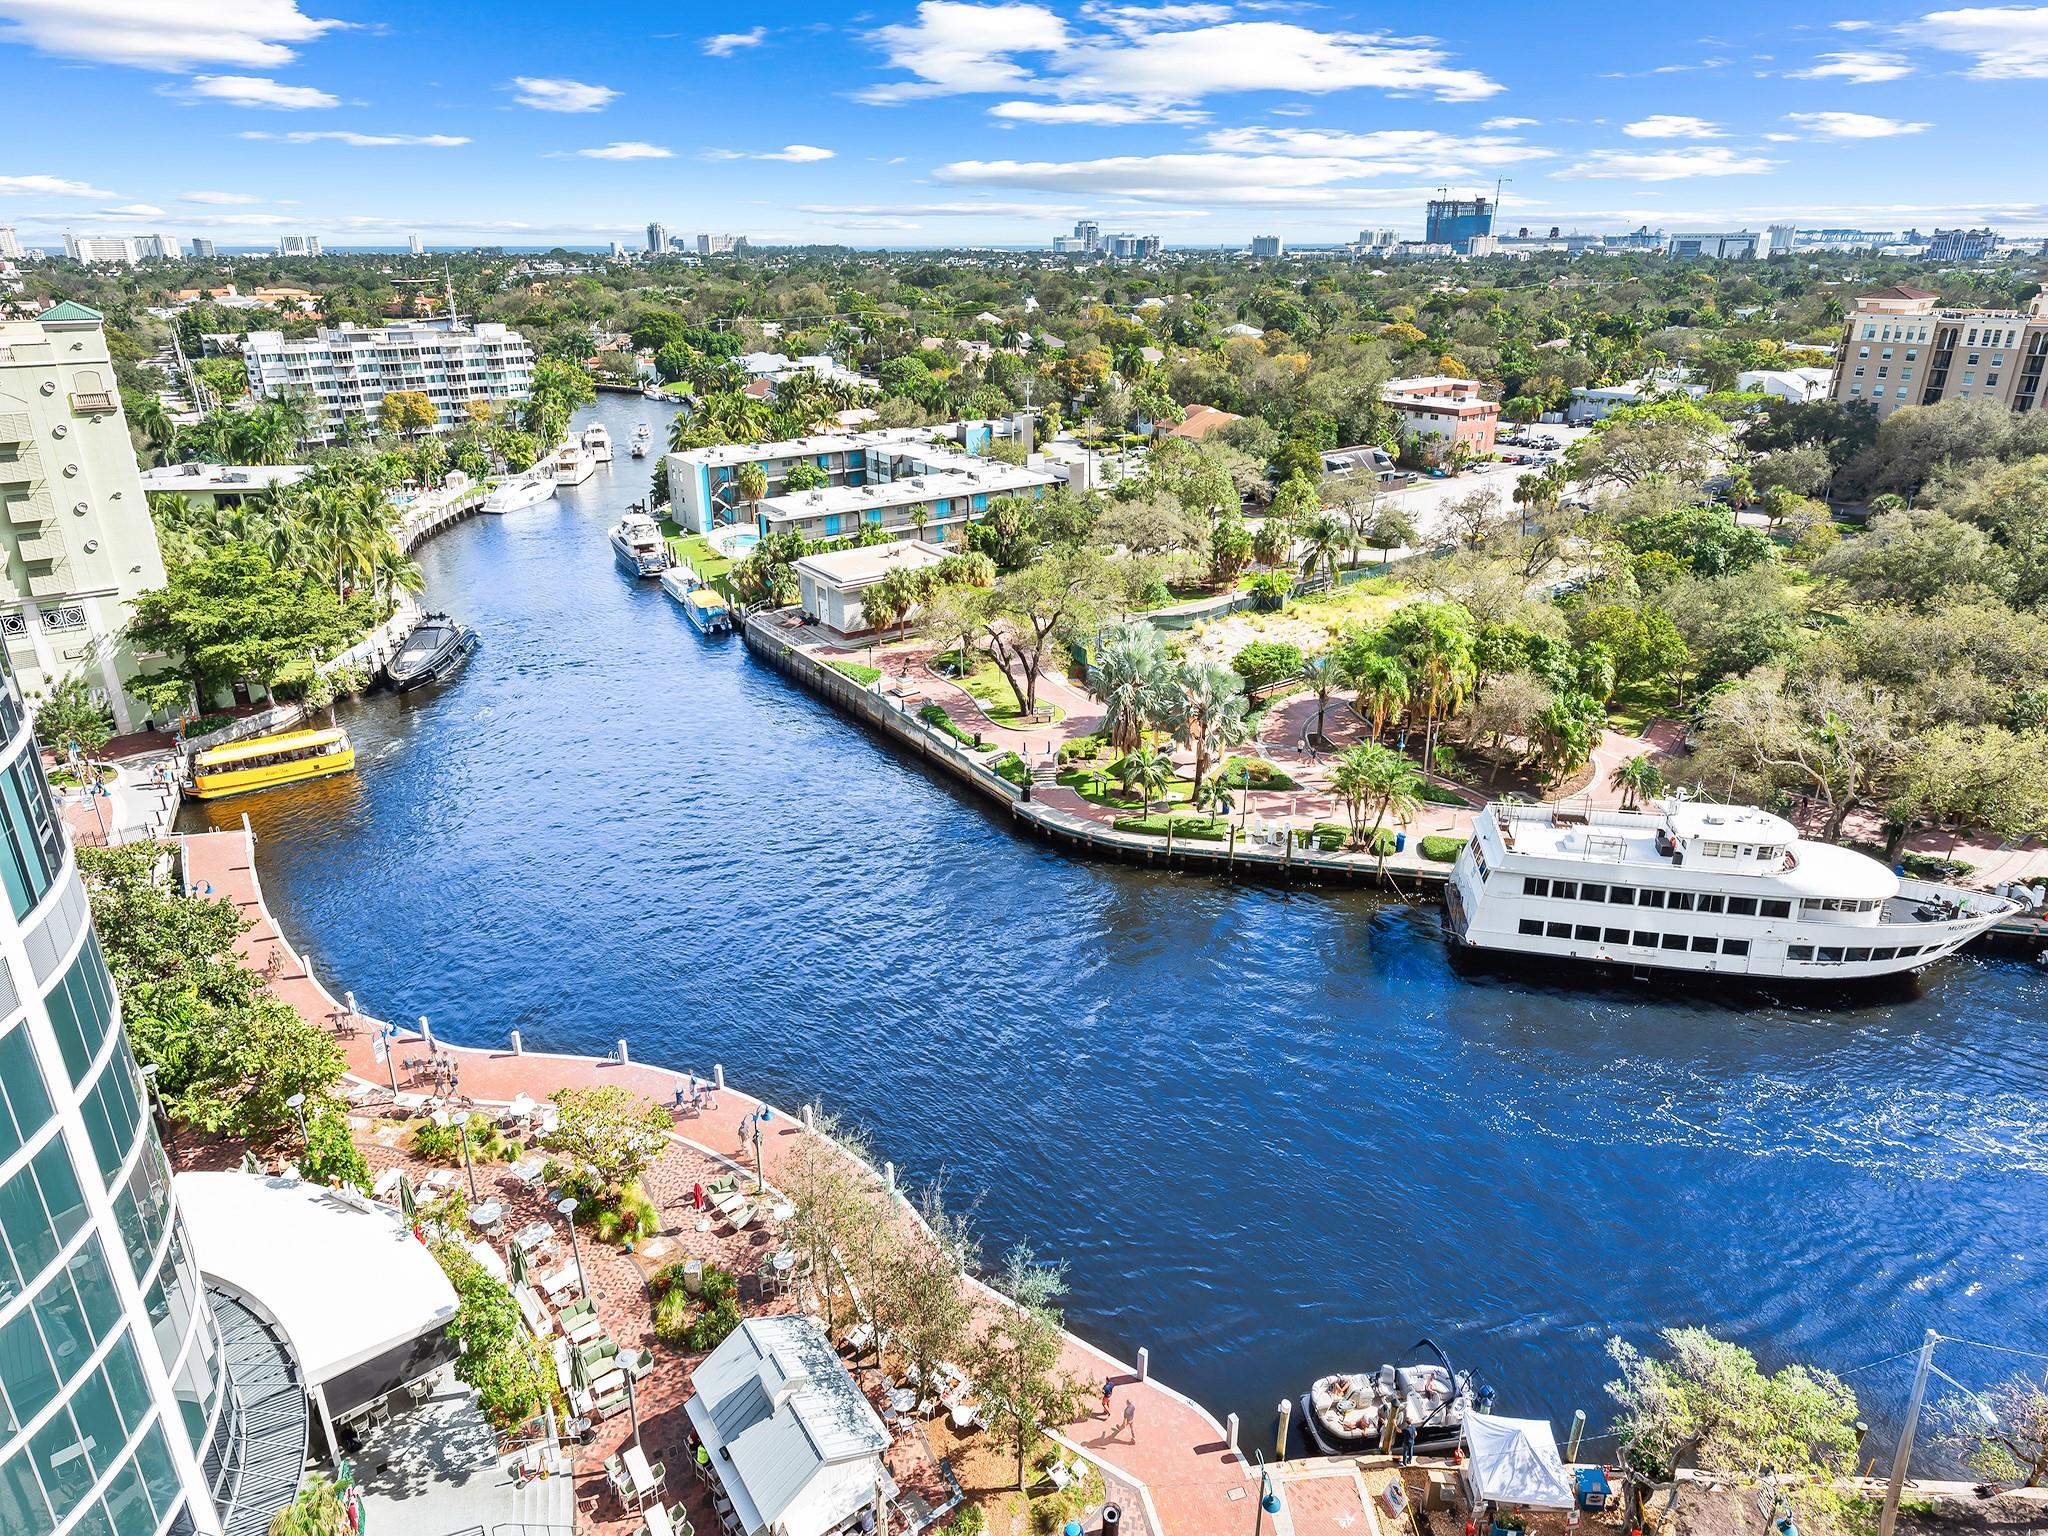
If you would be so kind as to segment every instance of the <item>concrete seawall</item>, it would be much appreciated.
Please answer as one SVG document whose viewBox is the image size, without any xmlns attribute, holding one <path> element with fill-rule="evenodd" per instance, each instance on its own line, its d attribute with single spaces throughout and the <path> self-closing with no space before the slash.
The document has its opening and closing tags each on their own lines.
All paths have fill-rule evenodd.
<svg viewBox="0 0 2048 1536">
<path fill-rule="evenodd" d="M 769 619 L 757 614 L 746 618 L 741 631 L 750 653 L 858 722 L 973 790 L 1005 806 L 1016 827 L 1082 856 L 1286 884 L 1364 886 L 1411 890 L 1420 885 L 1436 891 L 1448 880 L 1449 866 L 1389 861 L 1384 874 L 1372 856 L 1269 847 L 1232 837 L 1221 841 L 1164 838 L 1124 831 L 1032 799 L 987 766 L 1001 751 L 976 751 L 922 720 L 905 702 L 836 671 L 786 641 Z"/>
</svg>

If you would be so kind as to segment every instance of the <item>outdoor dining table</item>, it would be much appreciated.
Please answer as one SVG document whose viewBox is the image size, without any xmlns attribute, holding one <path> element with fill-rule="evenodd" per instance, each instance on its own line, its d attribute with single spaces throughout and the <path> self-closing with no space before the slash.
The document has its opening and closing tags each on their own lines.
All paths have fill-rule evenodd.
<svg viewBox="0 0 2048 1536">
<path fill-rule="evenodd" d="M 470 1220 L 481 1229 L 488 1230 L 498 1224 L 503 1214 L 501 1206 L 496 1201 L 485 1201 L 473 1207 L 470 1212 Z"/>
<path fill-rule="evenodd" d="M 778 1224 L 784 1223 L 794 1218 L 796 1214 L 796 1209 L 793 1203 L 785 1201 L 774 1205 L 770 1213 L 772 1220 Z"/>
<path fill-rule="evenodd" d="M 675 1536 L 674 1527 L 665 1508 L 658 1501 L 643 1512 L 648 1536 Z"/>
<path fill-rule="evenodd" d="M 523 1250 L 531 1252 L 545 1244 L 553 1234 L 553 1227 L 545 1220 L 536 1220 L 519 1229 L 513 1236 L 513 1241 Z"/>
<path fill-rule="evenodd" d="M 889 1407 L 898 1414 L 907 1413 L 914 1409 L 918 1401 L 917 1393 L 911 1388 L 898 1388 L 889 1395 Z"/>
<path fill-rule="evenodd" d="M 644 1498 L 659 1490 L 643 1448 L 636 1443 L 626 1447 L 621 1458 L 626 1472 L 630 1492 L 635 1499 Z"/>
</svg>

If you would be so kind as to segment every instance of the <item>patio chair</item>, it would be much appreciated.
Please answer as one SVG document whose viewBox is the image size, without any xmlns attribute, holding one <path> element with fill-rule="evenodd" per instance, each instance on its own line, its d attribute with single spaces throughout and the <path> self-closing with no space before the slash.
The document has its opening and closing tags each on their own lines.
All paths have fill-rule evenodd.
<svg viewBox="0 0 2048 1536">
<path fill-rule="evenodd" d="M 1050 1484 L 1055 1491 L 1063 1491 L 1072 1480 L 1072 1474 L 1063 1460 L 1057 1459 L 1042 1470 L 1042 1481 Z"/>
<path fill-rule="evenodd" d="M 655 1488 L 661 1488 L 665 1484 L 666 1470 L 664 1461 L 658 1460 L 651 1463 L 649 1471 Z"/>
<path fill-rule="evenodd" d="M 604 1457 L 604 1469 L 608 1478 L 615 1488 L 624 1488 L 627 1483 L 627 1476 L 621 1456 L 615 1453 Z"/>
</svg>

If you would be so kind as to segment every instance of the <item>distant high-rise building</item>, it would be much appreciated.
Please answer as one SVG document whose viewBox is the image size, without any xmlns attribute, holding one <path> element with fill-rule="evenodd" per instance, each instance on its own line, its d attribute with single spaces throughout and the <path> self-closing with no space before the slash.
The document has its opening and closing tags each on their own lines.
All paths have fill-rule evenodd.
<svg viewBox="0 0 2048 1536">
<path fill-rule="evenodd" d="M 190 254 L 194 260 L 210 260 L 216 258 L 216 246 L 213 240 L 195 236 L 189 243 Z"/>
<path fill-rule="evenodd" d="M 646 249 L 651 254 L 661 254 L 667 252 L 669 245 L 668 236 L 665 226 L 658 222 L 650 222 L 646 227 Z"/>
<path fill-rule="evenodd" d="M 1155 235 L 1140 235 L 1128 233 L 1119 233 L 1100 238 L 1098 249 L 1115 259 L 1146 259 L 1158 255 L 1162 248 L 1161 238 Z"/>
<path fill-rule="evenodd" d="M 1753 260 L 1769 254 L 1769 234 L 1745 230 L 1725 233 L 1673 233 L 1665 242 L 1666 253 L 1674 260 L 1718 259 L 1723 260 Z"/>
<path fill-rule="evenodd" d="M 1361 246 L 1373 249 L 1386 249 L 1397 243 L 1399 237 L 1396 231 L 1391 229 L 1366 229 L 1360 231 L 1357 242 Z"/>
<path fill-rule="evenodd" d="M 729 234 L 700 234 L 696 238 L 697 253 L 701 256 L 726 255 L 743 253 L 747 248 L 746 237 Z"/>
<path fill-rule="evenodd" d="M 1250 241 L 1250 254 L 1255 258 L 1278 258 L 1284 253 L 1284 245 L 1281 237 L 1268 235 L 1255 237 Z"/>
<path fill-rule="evenodd" d="M 1092 248 L 1082 236 L 1055 236 L 1052 241 L 1052 251 L 1057 254 L 1085 254 Z"/>
<path fill-rule="evenodd" d="M 318 258 L 322 253 L 321 238 L 315 235 L 305 234 L 279 235 L 277 242 L 277 255 L 287 258 Z"/>
<path fill-rule="evenodd" d="M 181 244 L 176 237 L 160 233 L 141 234 L 134 238 L 138 259 L 145 260 L 161 259 L 172 260 L 180 259 L 182 252 Z"/>
<path fill-rule="evenodd" d="M 23 256 L 23 251 L 14 228 L 0 225 L 0 258 L 19 259 Z"/>
<path fill-rule="evenodd" d="M 67 257 L 83 264 L 116 264 L 133 265 L 140 259 L 135 240 L 127 237 L 77 237 L 67 231 L 64 236 L 64 247 Z"/>
<path fill-rule="evenodd" d="M 1936 229 L 1927 247 L 1926 258 L 1935 261 L 1969 261 L 1985 259 L 1994 252 L 1998 239 L 1996 232 L 1990 228 L 1972 229 Z"/>
<path fill-rule="evenodd" d="M 1769 241 L 1768 254 L 1773 256 L 1790 253 L 1797 244 L 1798 231 L 1794 223 L 1771 224 L 1768 228 Z"/>
<path fill-rule="evenodd" d="M 1426 206 L 1425 243 L 1449 245 L 1460 252 L 1467 251 L 1471 238 L 1491 235 L 1495 208 L 1492 202 L 1482 196 L 1468 200 L 1450 199 L 1429 200 Z"/>
<path fill-rule="evenodd" d="M 615 260 L 620 260 L 627 257 L 628 251 L 624 243 L 613 239 L 610 243 L 610 257 Z"/>
<path fill-rule="evenodd" d="M 1098 249 L 1101 242 L 1099 222 L 1089 219 L 1078 220 L 1074 228 L 1074 237 L 1082 242 L 1081 250 L 1092 252 Z"/>
<path fill-rule="evenodd" d="M 423 244 L 421 236 L 416 233 L 408 235 L 407 240 L 409 253 L 416 256 L 423 254 Z"/>
</svg>

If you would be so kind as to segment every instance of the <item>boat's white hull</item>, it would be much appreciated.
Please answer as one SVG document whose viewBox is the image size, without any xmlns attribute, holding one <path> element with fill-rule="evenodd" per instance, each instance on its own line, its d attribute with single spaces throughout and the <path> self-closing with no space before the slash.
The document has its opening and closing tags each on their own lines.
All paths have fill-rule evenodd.
<svg viewBox="0 0 2048 1536">
<path fill-rule="evenodd" d="M 660 577 L 667 567 L 666 551 L 638 548 L 629 541 L 614 534 L 610 539 L 618 565 L 631 574 L 643 578 Z"/>
<path fill-rule="evenodd" d="M 669 597 L 680 604 L 688 605 L 690 593 L 698 583 L 694 573 L 684 566 L 678 565 L 664 570 L 660 577 L 661 588 Z"/>
<path fill-rule="evenodd" d="M 480 511 L 494 515 L 501 515 L 537 505 L 555 496 L 556 484 L 552 479 L 538 476 L 529 476 L 516 481 L 506 482 L 491 492 L 480 507 Z"/>
<path fill-rule="evenodd" d="M 557 487 L 572 487 L 588 481 L 596 473 L 596 460 L 586 451 L 581 451 L 573 458 L 558 457 L 554 462 L 553 478 Z"/>
</svg>

